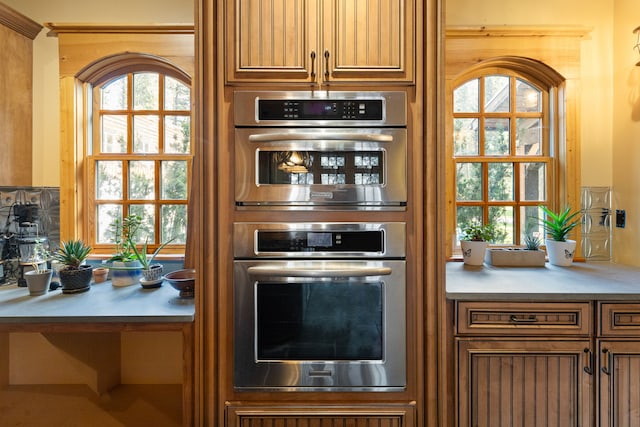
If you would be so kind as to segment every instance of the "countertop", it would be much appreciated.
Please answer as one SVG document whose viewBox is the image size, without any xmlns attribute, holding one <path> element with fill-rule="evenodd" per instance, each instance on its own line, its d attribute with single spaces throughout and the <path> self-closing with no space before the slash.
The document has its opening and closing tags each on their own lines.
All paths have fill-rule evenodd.
<svg viewBox="0 0 640 427">
<path fill-rule="evenodd" d="M 90 290 L 82 293 L 72 294 L 64 294 L 59 290 L 50 291 L 41 296 L 30 296 L 27 288 L 14 285 L 0 285 L 0 324 L 19 323 L 75 323 L 79 322 L 96 323 L 158 323 L 193 322 L 195 317 L 195 307 L 193 299 L 180 298 L 177 291 L 165 282 L 161 287 L 153 289 L 143 289 L 139 284 L 125 287 L 115 287 L 108 281 L 98 284 L 92 283 Z"/>
<path fill-rule="evenodd" d="M 461 262 L 449 262 L 446 266 L 446 295 L 448 299 L 463 300 L 523 301 L 538 300 L 555 300 L 559 301 L 582 300 L 640 301 L 640 268 L 621 265 L 609 262 L 597 261 L 599 262 L 575 262 L 569 267 L 557 267 L 546 263 L 544 267 L 497 267 L 486 264 L 482 266 L 467 266 Z"/>
</svg>

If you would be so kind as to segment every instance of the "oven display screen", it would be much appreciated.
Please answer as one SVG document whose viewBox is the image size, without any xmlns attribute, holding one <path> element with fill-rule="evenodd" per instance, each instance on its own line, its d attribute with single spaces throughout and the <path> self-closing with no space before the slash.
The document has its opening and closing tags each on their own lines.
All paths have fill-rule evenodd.
<svg viewBox="0 0 640 427">
<path fill-rule="evenodd" d="M 314 101 L 310 101 L 302 103 L 302 111 L 305 116 L 318 117 L 336 115 L 336 105 L 334 102 Z"/>
<path fill-rule="evenodd" d="M 307 245 L 310 247 L 323 247 L 328 248 L 333 246 L 332 233 L 325 233 L 311 232 L 307 234 Z"/>
</svg>

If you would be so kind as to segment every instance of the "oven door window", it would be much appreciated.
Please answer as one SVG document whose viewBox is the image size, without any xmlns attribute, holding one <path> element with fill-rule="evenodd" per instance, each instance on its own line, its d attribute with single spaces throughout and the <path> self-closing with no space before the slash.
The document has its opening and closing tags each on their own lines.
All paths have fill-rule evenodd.
<svg viewBox="0 0 640 427">
<path fill-rule="evenodd" d="M 361 185 L 384 185 L 384 175 L 383 171 L 384 151 L 337 151 L 333 152 L 319 151 L 258 151 L 258 185 L 276 184 L 299 185 L 338 185 L 342 184 Z"/>
<path fill-rule="evenodd" d="M 280 283 L 258 282 L 256 286 L 256 320 L 257 342 L 256 355 L 258 361 L 285 360 L 309 361 L 316 360 L 383 360 L 383 282 L 324 282 L 318 281 L 299 283 Z"/>
</svg>

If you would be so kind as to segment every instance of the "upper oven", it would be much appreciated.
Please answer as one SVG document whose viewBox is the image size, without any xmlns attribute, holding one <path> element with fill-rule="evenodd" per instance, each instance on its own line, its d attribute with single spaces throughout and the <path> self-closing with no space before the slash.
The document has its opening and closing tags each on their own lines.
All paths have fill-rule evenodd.
<svg viewBox="0 0 640 427">
<path fill-rule="evenodd" d="M 402 92 L 262 92 L 239 91 L 234 94 L 235 151 L 235 200 L 238 207 L 267 207 L 271 209 L 391 210 L 405 210 L 407 200 L 407 155 L 406 94 Z"/>
</svg>

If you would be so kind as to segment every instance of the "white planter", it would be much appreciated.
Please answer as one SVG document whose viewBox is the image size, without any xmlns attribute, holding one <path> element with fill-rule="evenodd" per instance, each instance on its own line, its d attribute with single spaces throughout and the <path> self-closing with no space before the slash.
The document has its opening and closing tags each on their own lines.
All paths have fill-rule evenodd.
<svg viewBox="0 0 640 427">
<path fill-rule="evenodd" d="M 30 295 L 34 296 L 43 295 L 47 292 L 51 281 L 53 270 L 47 269 L 40 273 L 33 270 L 26 272 L 24 275 Z"/>
<path fill-rule="evenodd" d="M 572 265 L 576 247 L 576 240 L 569 240 L 562 242 L 546 239 L 545 241 L 549 263 L 558 266 L 570 266 Z"/>
<path fill-rule="evenodd" d="M 540 250 L 530 250 L 523 248 L 489 248 L 486 250 L 485 263 L 490 265 L 499 266 L 530 267 L 543 267 L 545 264 L 545 252 Z"/>
<path fill-rule="evenodd" d="M 142 276 L 142 267 L 139 261 L 131 261 L 125 262 L 115 261 L 112 263 L 111 276 L 112 285 L 116 287 L 121 287 L 133 285 L 139 283 Z"/>
<path fill-rule="evenodd" d="M 461 248 L 463 257 L 464 263 L 468 265 L 478 266 L 482 265 L 485 257 L 485 252 L 488 246 L 488 243 L 484 241 L 460 241 Z"/>
</svg>

